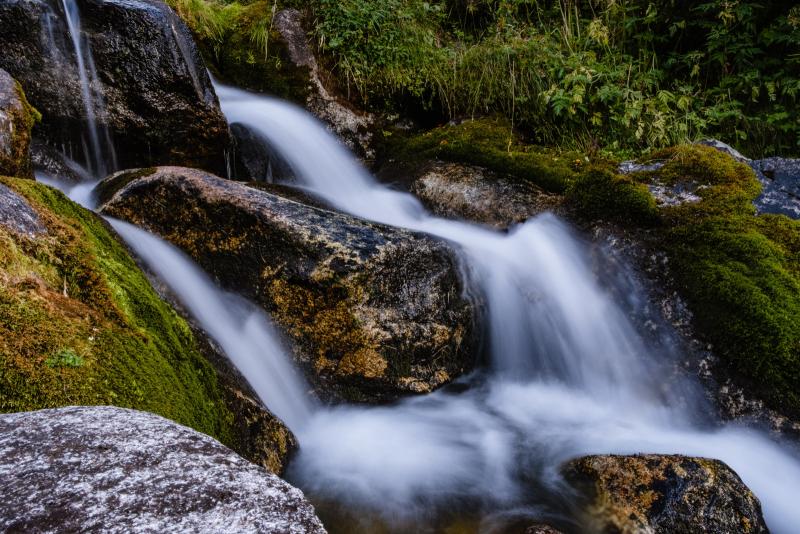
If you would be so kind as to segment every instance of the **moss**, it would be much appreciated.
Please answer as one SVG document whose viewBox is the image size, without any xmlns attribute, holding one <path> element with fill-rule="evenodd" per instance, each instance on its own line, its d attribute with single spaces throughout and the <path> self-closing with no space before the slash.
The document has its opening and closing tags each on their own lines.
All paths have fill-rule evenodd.
<svg viewBox="0 0 800 534">
<path fill-rule="evenodd" d="M 622 222 L 633 222 L 644 225 L 652 225 L 658 221 L 658 210 L 654 199 L 645 185 L 636 182 L 629 178 L 615 174 L 605 169 L 595 168 L 581 174 L 570 184 L 566 195 L 569 201 L 582 217 Z"/>
<path fill-rule="evenodd" d="M 30 154 L 31 132 L 34 125 L 41 120 L 41 115 L 27 100 L 23 89 L 19 82 L 13 80 L 13 89 L 21 107 L 13 106 L 13 96 L 9 101 L 12 105 L 6 110 L 9 115 L 11 124 L 10 153 L 7 155 L 0 151 L 0 173 L 23 178 L 33 178 L 33 169 Z"/>
<path fill-rule="evenodd" d="M 99 217 L 69 201 L 63 194 L 36 182 L 3 178 L 2 182 L 22 194 L 40 215 L 49 233 L 32 240 L 0 231 L 0 411 L 20 411 L 75 404 L 111 404 L 153 412 L 230 443 L 233 417 L 224 404 L 214 368 L 205 360 L 188 325 L 157 295 L 127 252 Z M 62 360 L 80 365 L 61 365 Z"/>
<path fill-rule="evenodd" d="M 154 174 L 158 169 L 154 167 L 149 168 L 135 169 L 118 173 L 100 182 L 93 192 L 96 196 L 98 205 L 102 205 L 111 199 L 115 193 L 122 189 L 129 183 L 136 179 Z"/>
<path fill-rule="evenodd" d="M 399 132 L 393 132 L 387 138 L 384 150 L 389 158 L 397 160 L 402 164 L 412 164 L 435 159 L 477 165 L 516 179 L 529 181 L 549 192 L 562 193 L 586 163 L 585 156 L 576 152 L 562 152 L 524 144 L 514 133 L 509 123 L 501 119 L 486 118 L 466 121 L 459 124 L 442 126 L 418 135 L 407 136 Z"/>
</svg>

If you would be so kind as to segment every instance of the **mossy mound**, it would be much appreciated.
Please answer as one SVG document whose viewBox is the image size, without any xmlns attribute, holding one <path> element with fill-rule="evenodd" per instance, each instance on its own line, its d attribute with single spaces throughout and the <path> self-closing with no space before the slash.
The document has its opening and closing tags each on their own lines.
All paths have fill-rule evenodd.
<svg viewBox="0 0 800 534">
<path fill-rule="evenodd" d="M 142 272 L 100 218 L 70 201 L 58 191 L 31 181 L 3 177 L 0 181 L 21 195 L 35 209 L 47 232 L 32 239 L 0 227 L 0 412 L 23 411 L 70 405 L 96 405 L 109 404 L 154 412 L 231 444 L 233 416 L 225 404 L 215 369 L 203 356 L 188 324 L 157 295 Z"/>
<path fill-rule="evenodd" d="M 383 149 L 386 159 L 392 160 L 393 165 L 398 164 L 410 167 L 432 160 L 439 160 L 476 165 L 516 179 L 528 181 L 550 193 L 562 193 L 587 163 L 585 156 L 576 152 L 564 152 L 524 144 L 514 132 L 510 124 L 503 119 L 485 118 L 442 126 L 420 134 L 408 135 L 401 132 L 393 132 L 387 137 Z"/>
<path fill-rule="evenodd" d="M 0 174 L 32 178 L 33 174 L 30 151 L 31 137 L 31 131 L 35 123 L 41 120 L 41 116 L 38 111 L 29 104 L 22 88 L 6 71 L 0 69 Z"/>
<path fill-rule="evenodd" d="M 668 253 L 673 278 L 680 292 L 688 301 L 694 316 L 695 328 L 701 338 L 711 343 L 727 373 L 751 394 L 764 399 L 773 407 L 789 415 L 800 416 L 800 223 L 780 215 L 757 215 L 753 203 L 760 192 L 760 184 L 750 167 L 713 148 L 699 145 L 685 145 L 659 151 L 651 156 L 645 163 L 661 162 L 663 166 L 656 170 L 638 172 L 626 177 L 607 172 L 588 171 L 570 186 L 569 194 L 581 217 L 606 219 L 637 229 L 647 224 L 655 226 L 648 235 L 653 247 Z M 691 185 L 698 200 L 656 207 L 645 186 L 654 183 L 669 186 Z"/>
</svg>

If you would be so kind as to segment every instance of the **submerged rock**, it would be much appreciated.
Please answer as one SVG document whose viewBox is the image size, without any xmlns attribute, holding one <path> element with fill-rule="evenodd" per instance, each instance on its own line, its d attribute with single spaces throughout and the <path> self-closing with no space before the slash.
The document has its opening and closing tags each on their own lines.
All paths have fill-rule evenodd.
<svg viewBox="0 0 800 534">
<path fill-rule="evenodd" d="M 566 478 L 586 500 L 586 511 L 590 528 L 600 533 L 645 532 L 670 534 L 702 532 L 725 534 L 734 532 L 743 533 L 766 533 L 768 530 L 763 519 L 759 500 L 727 465 L 717 460 L 670 455 L 645 455 L 629 456 L 599 455 L 580 458 L 567 463 L 562 469 Z"/>
<path fill-rule="evenodd" d="M 29 178 L 33 177 L 30 151 L 31 131 L 38 114 L 29 104 L 21 87 L 7 72 L 0 68 L 0 175 Z"/>
<path fill-rule="evenodd" d="M 155 532 L 195 531 L 216 532 L 325 533 L 324 528 L 303 493 L 274 475 L 246 461 L 212 438 L 152 414 L 114 407 L 69 407 L 56 409 L 0 415 L 0 490 L 4 496 L 0 504 L 0 530 L 26 532 L 60 531 Z"/>
<path fill-rule="evenodd" d="M 448 245 L 429 237 L 356 219 L 350 216 L 301 203 L 191 169 L 166 167 L 115 175 L 101 185 L 102 213 L 138 224 L 177 244 L 226 287 L 259 302 L 294 342 L 294 353 L 322 396 L 367 401 L 388 400 L 403 394 L 428 392 L 468 370 L 474 362 L 474 308 L 464 295 L 456 258 Z"/>
<path fill-rule="evenodd" d="M 418 177 L 411 185 L 411 191 L 434 213 L 442 217 L 463 219 L 503 229 L 526 220 L 544 211 L 551 210 L 559 206 L 561 197 L 547 193 L 529 181 L 519 180 L 501 176 L 484 168 L 456 163 L 434 162 L 423 168 Z"/>
<path fill-rule="evenodd" d="M 156 0 L 78 0 L 77 4 L 93 118 L 110 160 L 112 142 L 119 148 L 117 155 L 120 166 L 173 163 L 190 164 L 221 172 L 225 169 L 224 151 L 229 145 L 228 129 L 206 70 L 186 26 L 163 2 Z M 0 3 L 0 67 L 5 68 L 22 84 L 32 104 L 41 111 L 44 118 L 34 133 L 54 146 L 63 147 L 77 159 L 83 158 L 84 146 L 91 146 L 90 140 L 81 138 L 89 124 L 75 48 L 71 39 L 62 2 L 55 0 L 10 0 Z"/>
</svg>

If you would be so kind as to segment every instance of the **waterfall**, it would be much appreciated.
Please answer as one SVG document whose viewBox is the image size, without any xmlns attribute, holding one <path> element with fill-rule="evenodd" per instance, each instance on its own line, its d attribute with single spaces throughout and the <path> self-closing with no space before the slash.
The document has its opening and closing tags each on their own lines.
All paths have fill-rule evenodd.
<svg viewBox="0 0 800 534">
<path fill-rule="evenodd" d="M 295 370 L 274 329 L 262 311 L 244 299 L 218 289 L 213 282 L 196 264 L 177 248 L 157 237 L 128 223 L 108 218 L 114 229 L 147 265 L 170 289 L 204 330 L 222 349 L 248 381 L 265 405 L 294 432 L 301 432 L 310 418 L 313 408 L 309 395 L 309 388 Z"/>
<path fill-rule="evenodd" d="M 90 45 L 87 39 L 82 35 L 80 13 L 76 0 L 61 0 L 70 36 L 75 52 L 77 67 L 81 88 L 81 95 L 86 113 L 89 144 L 83 146 L 87 167 L 91 174 L 99 178 L 105 177 L 109 171 L 117 168 L 116 155 L 107 129 L 98 126 L 96 114 L 97 109 L 105 111 L 105 103 L 99 88 L 101 87 L 98 78 Z"/>
<path fill-rule="evenodd" d="M 727 462 L 761 499 L 768 524 L 775 532 L 793 532 L 800 520 L 796 497 L 800 492 L 800 460 L 760 432 L 733 425 L 710 425 L 689 406 L 699 406 L 688 378 L 664 389 L 670 355 L 639 335 L 626 314 L 594 278 L 584 245 L 558 217 L 543 214 L 505 233 L 429 216 L 415 198 L 377 183 L 327 130 L 306 112 L 286 102 L 218 85 L 216 89 L 229 123 L 241 123 L 262 135 L 292 168 L 300 187 L 336 208 L 367 219 L 423 232 L 448 240 L 457 247 L 487 303 L 492 367 L 472 380 L 464 392 L 441 391 L 381 408 L 341 407 L 316 410 L 298 436 L 302 448 L 290 471 L 294 480 L 313 495 L 394 517 L 414 518 L 453 502 L 490 503 L 489 510 L 537 503 L 546 508 L 549 497 L 560 493 L 557 466 L 568 458 L 591 453 L 676 453 L 717 458 Z M 543 490 L 530 494 L 530 479 L 535 477 Z"/>
</svg>

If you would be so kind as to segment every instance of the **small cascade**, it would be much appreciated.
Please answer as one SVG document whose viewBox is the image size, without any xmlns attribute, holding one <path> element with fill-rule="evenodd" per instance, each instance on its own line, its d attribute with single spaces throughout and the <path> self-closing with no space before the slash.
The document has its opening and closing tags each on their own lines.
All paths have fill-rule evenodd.
<svg viewBox="0 0 800 534">
<path fill-rule="evenodd" d="M 213 282 L 196 264 L 177 248 L 157 237 L 128 223 L 113 219 L 108 219 L 115 230 L 158 277 L 163 280 L 202 328 L 222 349 L 248 381 L 265 405 L 294 432 L 303 431 L 311 417 L 314 407 L 309 395 L 309 388 L 295 370 L 290 358 L 282 345 L 280 338 L 262 311 L 242 298 L 218 289 Z"/>
<path fill-rule="evenodd" d="M 416 198 L 379 184 L 313 116 L 287 102 L 217 85 L 222 109 L 231 124 L 239 123 L 260 134 L 291 168 L 301 188 L 338 209 L 366 219 L 428 233 L 456 244 L 477 290 L 487 301 L 492 367 L 477 374 L 454 392 L 443 390 L 383 408 L 343 407 L 316 410 L 306 428 L 297 434 L 302 448 L 290 471 L 294 481 L 320 500 L 383 515 L 389 523 L 423 517 L 466 503 L 496 511 L 528 506 L 553 514 L 553 499 L 564 493 L 556 470 L 564 460 L 591 453 L 674 453 L 719 458 L 730 465 L 760 498 L 767 521 L 774 532 L 793 532 L 800 520 L 800 511 L 794 502 L 800 490 L 800 459 L 757 431 L 708 421 L 696 383 L 676 375 L 672 384 L 664 384 L 675 362 L 673 353 L 640 336 L 625 311 L 598 282 L 586 252 L 587 246 L 559 218 L 546 213 L 504 233 L 428 215 Z M 606 280 L 619 293 L 630 289 Z"/>
<path fill-rule="evenodd" d="M 99 89 L 101 85 L 98 79 L 97 73 L 89 42 L 82 33 L 80 13 L 76 0 L 62 0 L 62 4 L 77 63 L 77 67 L 81 88 L 81 94 L 86 114 L 88 143 L 84 140 L 84 154 L 88 170 L 94 176 L 101 178 L 117 168 L 117 162 L 116 155 L 110 135 L 107 129 L 98 125 L 97 116 L 97 111 L 101 109 L 104 114 L 106 108 L 103 96 Z"/>
</svg>

